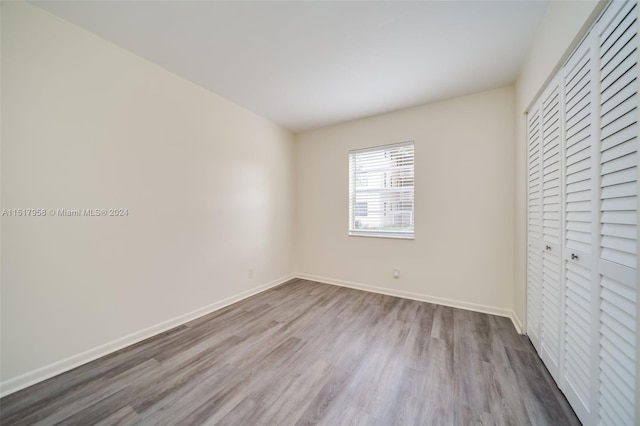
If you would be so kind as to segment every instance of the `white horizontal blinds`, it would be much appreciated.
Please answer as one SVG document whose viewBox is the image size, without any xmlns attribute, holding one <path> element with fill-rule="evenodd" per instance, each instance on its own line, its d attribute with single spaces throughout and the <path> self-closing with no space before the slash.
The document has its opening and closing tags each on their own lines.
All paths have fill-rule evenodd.
<svg viewBox="0 0 640 426">
<path fill-rule="evenodd" d="M 600 382 L 599 393 L 600 423 L 606 425 L 630 425 L 635 423 L 635 379 L 637 372 L 636 346 L 637 342 L 637 264 L 638 124 L 638 67 L 637 4 L 633 2 L 612 2 L 599 21 L 600 89 L 600 144 L 600 256 L 598 267 L 600 282 Z"/>
<path fill-rule="evenodd" d="M 561 294 L 560 234 L 561 216 L 560 195 L 561 191 L 560 160 L 561 117 L 560 108 L 560 92 L 557 77 L 543 95 L 541 109 L 542 141 L 542 243 L 545 249 L 542 253 L 542 310 L 541 339 L 542 357 L 552 375 L 557 378 L 560 358 L 560 350 Z"/>
<path fill-rule="evenodd" d="M 539 106 L 537 105 L 527 114 L 528 138 L 528 254 L 527 277 L 528 281 L 527 290 L 527 328 L 529 336 L 534 346 L 539 347 L 539 341 L 541 317 L 542 277 L 542 256 L 540 243 L 542 230 L 541 197 L 542 193 L 541 158 L 541 116 Z"/>
<path fill-rule="evenodd" d="M 372 234 L 394 236 L 413 236 L 414 226 L 414 143 L 410 142 L 350 152 L 350 234 L 355 235 Z"/>
<path fill-rule="evenodd" d="M 564 171 L 565 249 L 564 253 L 565 285 L 564 317 L 565 321 L 564 346 L 564 369 L 562 373 L 565 394 L 584 424 L 593 423 L 594 388 L 597 377 L 597 358 L 593 356 L 597 335 L 594 331 L 597 320 L 597 307 L 593 307 L 598 294 L 595 290 L 597 283 L 592 272 L 594 268 L 592 253 L 596 242 L 594 224 L 597 220 L 594 177 L 595 161 L 593 142 L 597 116 L 594 109 L 597 98 L 597 88 L 594 76 L 593 36 L 588 36 L 577 49 L 562 70 L 564 93 Z"/>
</svg>

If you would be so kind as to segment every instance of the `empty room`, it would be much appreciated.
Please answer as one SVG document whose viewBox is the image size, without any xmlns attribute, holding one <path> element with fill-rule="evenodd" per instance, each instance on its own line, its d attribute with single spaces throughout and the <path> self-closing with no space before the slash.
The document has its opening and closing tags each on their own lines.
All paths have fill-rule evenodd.
<svg viewBox="0 0 640 426">
<path fill-rule="evenodd" d="M 0 1 L 0 267 L 0 425 L 579 425 L 628 426 L 640 424 L 638 225 L 638 2 L 629 0 L 393 1 Z"/>
</svg>

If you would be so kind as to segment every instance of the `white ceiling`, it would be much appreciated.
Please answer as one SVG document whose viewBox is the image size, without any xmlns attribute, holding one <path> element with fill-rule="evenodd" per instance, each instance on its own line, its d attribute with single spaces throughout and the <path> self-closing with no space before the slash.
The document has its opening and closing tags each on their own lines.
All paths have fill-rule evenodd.
<svg viewBox="0 0 640 426">
<path fill-rule="evenodd" d="M 477 1 L 373 1 L 335 2 L 323 1 L 289 2 L 125 1 L 35 1 L 38 6 L 177 74 L 293 131 L 300 131 L 502 86 L 513 83 L 537 28 L 548 5 L 548 1 Z"/>
</svg>

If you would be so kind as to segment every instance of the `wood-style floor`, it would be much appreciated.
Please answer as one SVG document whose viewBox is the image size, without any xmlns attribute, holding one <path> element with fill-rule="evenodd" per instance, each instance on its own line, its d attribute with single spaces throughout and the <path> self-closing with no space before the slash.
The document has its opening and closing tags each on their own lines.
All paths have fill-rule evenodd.
<svg viewBox="0 0 640 426">
<path fill-rule="evenodd" d="M 526 337 L 518 336 L 509 319 L 500 317 L 301 280 L 295 280 L 1 399 L 0 416 L 1 425 L 65 424 L 98 425 L 180 425 L 221 424 L 240 425 L 347 424 L 378 425 L 454 425 L 481 424 L 516 425 L 579 425 L 577 418 L 547 372 Z"/>
</svg>

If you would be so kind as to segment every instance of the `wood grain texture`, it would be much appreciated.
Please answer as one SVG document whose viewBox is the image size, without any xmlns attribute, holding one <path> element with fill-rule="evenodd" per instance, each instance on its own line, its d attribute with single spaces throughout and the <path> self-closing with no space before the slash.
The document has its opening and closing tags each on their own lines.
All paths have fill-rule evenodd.
<svg viewBox="0 0 640 426">
<path fill-rule="evenodd" d="M 507 425 L 580 424 L 526 337 L 518 335 L 507 318 L 296 279 L 203 317 L 11 395 L 0 400 L 0 424 L 5 425 L 109 425 L 208 424 L 251 425 L 455 425 L 478 424 Z"/>
</svg>

